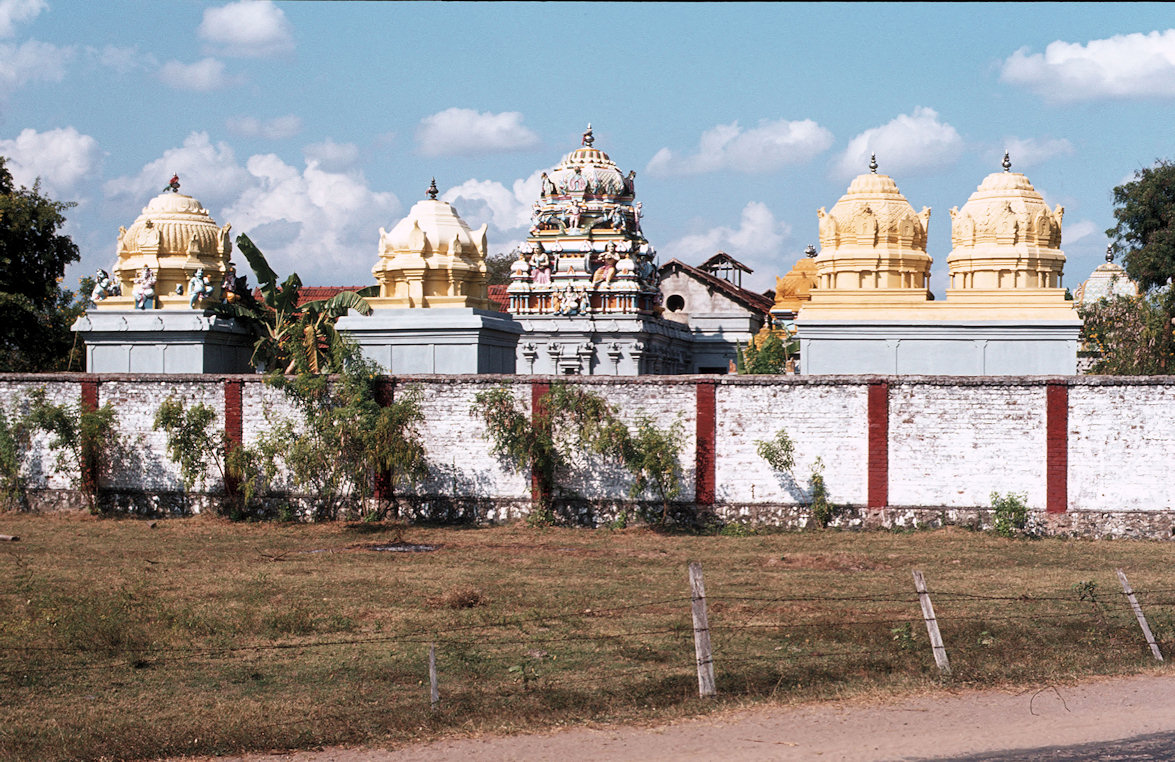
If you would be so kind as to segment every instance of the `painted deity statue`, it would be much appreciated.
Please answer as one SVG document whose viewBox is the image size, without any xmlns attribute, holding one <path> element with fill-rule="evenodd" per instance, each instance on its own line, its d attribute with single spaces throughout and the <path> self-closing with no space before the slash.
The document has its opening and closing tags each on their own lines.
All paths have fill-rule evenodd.
<svg viewBox="0 0 1175 762">
<path fill-rule="evenodd" d="M 198 268 L 189 281 L 188 287 L 190 296 L 190 307 L 196 309 L 200 301 L 207 298 L 211 298 L 214 292 L 214 288 L 205 275 L 203 268 Z"/>
<path fill-rule="evenodd" d="M 140 310 L 154 309 L 156 293 L 155 287 L 157 281 L 155 273 L 145 264 L 139 274 L 135 279 L 132 292 L 135 302 L 135 309 Z"/>
<path fill-rule="evenodd" d="M 122 292 L 119 286 L 104 269 L 97 269 L 94 288 L 91 294 L 91 301 L 96 303 L 104 299 L 109 296 L 118 296 Z"/>
<path fill-rule="evenodd" d="M 532 263 L 533 271 L 533 282 L 537 285 L 546 285 L 551 283 L 551 261 L 550 257 L 540 244 L 534 254 Z"/>
</svg>

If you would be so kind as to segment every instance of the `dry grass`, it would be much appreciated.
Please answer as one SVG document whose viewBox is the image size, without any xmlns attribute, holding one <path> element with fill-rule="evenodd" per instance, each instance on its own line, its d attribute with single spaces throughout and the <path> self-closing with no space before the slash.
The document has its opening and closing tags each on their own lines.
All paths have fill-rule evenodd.
<svg viewBox="0 0 1175 762">
<path fill-rule="evenodd" d="M 0 543 L 0 756 L 7 759 L 134 758 L 366 743 L 392 746 L 438 736 L 589 722 L 628 722 L 664 719 L 759 701 L 785 702 L 922 690 L 940 684 L 913 591 L 911 569 L 926 573 L 958 685 L 1045 685 L 1081 676 L 1156 670 L 1117 586 L 1114 569 L 1124 567 L 1165 650 L 1175 653 L 1175 545 L 1168 543 L 1010 540 L 959 530 L 906 534 L 820 532 L 729 537 L 661 535 L 645 530 L 371 528 L 340 525 L 235 524 L 208 518 L 147 521 L 2 514 L 0 534 L 21 535 L 20 543 Z M 704 565 L 720 698 L 706 703 L 697 698 L 686 564 L 695 559 Z M 436 643 L 442 705 L 432 712 L 427 695 L 428 644 Z"/>
</svg>

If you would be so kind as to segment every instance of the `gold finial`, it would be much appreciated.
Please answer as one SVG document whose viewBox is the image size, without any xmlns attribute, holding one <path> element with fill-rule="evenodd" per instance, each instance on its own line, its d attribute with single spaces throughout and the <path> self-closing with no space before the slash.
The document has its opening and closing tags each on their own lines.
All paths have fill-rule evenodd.
<svg viewBox="0 0 1175 762">
<path fill-rule="evenodd" d="M 872 174 L 877 174 L 878 165 L 876 159 L 876 155 L 872 154 L 870 159 L 869 168 Z"/>
<path fill-rule="evenodd" d="M 438 193 L 438 189 L 434 177 L 431 182 L 427 192 L 428 197 L 433 200 L 436 200 Z"/>
<path fill-rule="evenodd" d="M 1006 150 L 1003 158 L 1002 165 L 1005 172 L 1010 172 L 1012 164 L 1010 160 L 1009 154 Z"/>
</svg>

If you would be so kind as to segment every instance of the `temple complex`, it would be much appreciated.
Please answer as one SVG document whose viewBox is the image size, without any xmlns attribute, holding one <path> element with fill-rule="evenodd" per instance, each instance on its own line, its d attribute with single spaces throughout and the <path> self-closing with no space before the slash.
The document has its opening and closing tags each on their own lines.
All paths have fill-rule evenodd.
<svg viewBox="0 0 1175 762">
<path fill-rule="evenodd" d="M 955 375 L 1074 374 L 1080 321 L 1060 282 L 1065 258 L 1060 248 L 1062 209 L 1050 210 L 1024 174 L 1013 172 L 1006 154 L 1002 171 L 987 176 L 961 209 L 951 209 L 953 250 L 947 258 L 950 283 L 944 302 L 934 302 L 927 288 L 931 262 L 926 246 L 930 208 L 916 213 L 889 176 L 878 174 L 875 156 L 867 173 L 857 177 L 831 211 L 819 210 L 821 252 L 815 259 L 817 285 L 797 318 L 804 373 L 951 374 Z"/>
<path fill-rule="evenodd" d="M 690 372 L 690 331 L 678 322 L 663 319 L 655 250 L 641 232 L 642 204 L 636 200 L 634 170 L 625 175 L 606 153 L 594 147 L 594 136 L 589 124 L 580 147 L 565 156 L 557 166 L 542 175 L 541 197 L 533 203 L 532 224 L 527 241 L 518 249 L 509 287 L 510 311 L 524 328 L 518 345 L 517 370 L 524 373 L 625 375 Z"/>
<path fill-rule="evenodd" d="M 486 282 L 486 225 L 473 232 L 451 204 L 437 199 L 438 192 L 434 178 L 425 196 L 390 231 L 379 229 L 378 260 L 371 270 L 379 286 L 379 296 L 367 298 L 373 309 L 371 316 L 351 314 L 338 320 L 336 327 L 360 344 L 365 354 L 390 373 L 515 373 L 515 350 L 521 328 L 489 300 Z"/>
<path fill-rule="evenodd" d="M 252 342 L 247 333 L 233 321 L 204 314 L 205 305 L 222 299 L 226 277 L 231 273 L 229 225 L 218 226 L 198 200 L 179 192 L 179 177 L 173 176 L 163 192 L 151 200 L 131 226 L 119 230 L 113 276 L 102 269 L 96 273 L 97 285 L 92 296 L 97 306 L 72 326 L 85 337 L 88 372 L 147 372 L 160 373 L 249 372 Z"/>
</svg>

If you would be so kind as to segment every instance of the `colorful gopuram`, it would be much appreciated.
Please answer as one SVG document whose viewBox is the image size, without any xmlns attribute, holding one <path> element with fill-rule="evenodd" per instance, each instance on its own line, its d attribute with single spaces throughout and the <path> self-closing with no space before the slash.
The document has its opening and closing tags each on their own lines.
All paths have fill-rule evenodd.
<svg viewBox="0 0 1175 762">
<path fill-rule="evenodd" d="M 532 373 L 627 375 L 688 372 L 690 361 L 690 336 L 686 326 L 662 319 L 655 251 L 641 231 L 642 203 L 636 200 L 634 170 L 625 175 L 606 153 L 596 148 L 590 124 L 582 137 L 581 146 L 565 156 L 557 166 L 542 175 L 541 197 L 533 203 L 532 224 L 527 241 L 519 248 L 508 289 L 510 311 L 525 329 L 518 346 L 518 372 Z"/>
<path fill-rule="evenodd" d="M 1061 283 L 1065 257 L 1060 249 L 1063 209 L 1050 210 L 1024 174 L 1013 172 L 1006 154 L 1002 171 L 987 176 L 961 209 L 951 209 L 953 250 L 947 258 L 950 282 L 944 302 L 932 302 L 927 286 L 931 262 L 926 246 L 930 209 L 915 213 L 890 177 L 878 173 L 875 157 L 868 172 L 854 179 L 846 193 L 829 212 L 819 211 L 821 252 L 815 259 L 817 286 L 797 316 L 803 373 L 836 373 L 988 375 L 1074 374 L 1079 321 Z"/>
</svg>

